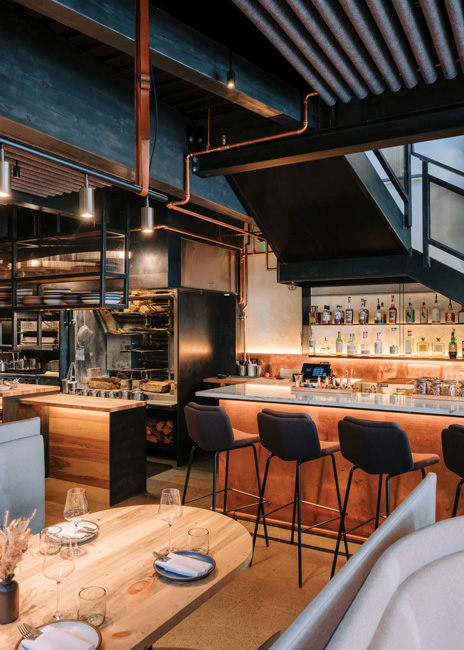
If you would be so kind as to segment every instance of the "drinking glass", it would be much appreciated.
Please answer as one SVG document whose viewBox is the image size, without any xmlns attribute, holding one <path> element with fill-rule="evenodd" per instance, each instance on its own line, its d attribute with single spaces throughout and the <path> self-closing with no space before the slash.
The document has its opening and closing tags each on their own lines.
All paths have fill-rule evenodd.
<svg viewBox="0 0 464 650">
<path fill-rule="evenodd" d="M 159 508 L 159 513 L 162 520 L 168 523 L 169 527 L 169 544 L 167 549 L 163 549 L 163 553 L 175 551 L 171 544 L 171 529 L 173 522 L 182 517 L 183 511 L 182 509 L 180 493 L 178 489 L 170 488 L 162 490 Z"/>
<path fill-rule="evenodd" d="M 89 508 L 85 488 L 72 488 L 68 490 L 64 510 L 64 518 L 68 521 L 73 522 L 75 530 L 74 534 L 75 540 L 74 555 L 78 557 L 86 554 L 86 550 L 78 547 L 77 540 L 77 527 L 79 523 L 89 512 Z"/>
<path fill-rule="evenodd" d="M 49 540 L 44 558 L 42 570 L 45 577 L 56 581 L 57 587 L 57 601 L 56 610 L 52 617 L 46 622 L 54 622 L 63 620 L 71 616 L 60 611 L 60 585 L 62 580 L 70 575 L 75 570 L 75 562 L 71 538 L 62 536 L 61 539 L 55 539 L 49 538 Z"/>
</svg>

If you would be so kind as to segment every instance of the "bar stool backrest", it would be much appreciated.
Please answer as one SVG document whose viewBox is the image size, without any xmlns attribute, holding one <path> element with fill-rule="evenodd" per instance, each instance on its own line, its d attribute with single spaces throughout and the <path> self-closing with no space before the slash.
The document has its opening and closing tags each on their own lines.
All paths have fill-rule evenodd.
<svg viewBox="0 0 464 650">
<path fill-rule="evenodd" d="M 205 451 L 218 451 L 232 448 L 234 444 L 234 436 L 230 420 L 224 408 L 219 406 L 200 405 L 191 401 L 184 409 L 188 433 L 190 437 L 196 445 Z"/>
<path fill-rule="evenodd" d="M 447 468 L 462 478 L 464 478 L 464 426 L 456 424 L 452 424 L 449 428 L 442 431 L 442 437 L 443 459 Z"/>
<path fill-rule="evenodd" d="M 341 455 L 355 465 L 370 474 L 401 474 L 413 470 L 413 460 L 407 435 L 398 424 L 391 422 L 382 422 L 358 419 L 349 416 L 341 420 L 338 425 Z"/>
<path fill-rule="evenodd" d="M 309 459 L 319 457 L 321 452 L 320 444 L 316 426 L 311 417 L 305 413 L 299 413 L 281 412 L 270 409 L 264 409 L 258 415 L 258 426 L 261 444 L 274 455 L 286 461 Z"/>
</svg>

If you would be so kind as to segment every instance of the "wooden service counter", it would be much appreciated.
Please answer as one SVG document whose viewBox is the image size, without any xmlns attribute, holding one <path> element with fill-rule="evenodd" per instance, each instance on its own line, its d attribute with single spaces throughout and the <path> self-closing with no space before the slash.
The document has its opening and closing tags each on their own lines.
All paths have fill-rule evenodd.
<svg viewBox="0 0 464 650">
<path fill-rule="evenodd" d="M 250 383 L 197 391 L 196 396 L 214 400 L 226 409 L 233 427 L 247 432 L 258 433 L 257 414 L 264 408 L 293 412 L 307 412 L 315 422 L 321 440 L 338 440 L 338 422 L 346 416 L 379 421 L 395 421 L 408 433 L 412 451 L 422 453 L 435 453 L 442 457 L 441 431 L 454 423 L 464 424 L 464 401 L 430 400 L 416 396 L 354 393 L 350 395 L 343 395 L 331 390 L 319 392 L 293 392 L 290 384 L 284 385 L 280 382 L 276 385 Z M 337 508 L 337 504 L 330 457 L 302 465 L 302 496 L 304 500 Z M 375 515 L 378 478 L 359 471 L 354 474 L 348 517 L 348 529 Z M 295 463 L 272 460 L 265 497 L 269 499 L 268 512 L 291 501 L 294 488 Z M 256 493 L 256 482 L 253 456 L 249 449 L 235 450 L 231 457 L 229 472 L 229 485 L 251 493 Z M 437 519 L 450 518 L 458 477 L 447 470 L 442 461 L 430 469 L 438 475 L 437 504 Z M 392 479 L 390 483 L 392 509 L 398 505 L 421 480 L 420 472 L 412 472 Z M 302 522 L 308 524 L 328 520 L 331 514 L 304 504 L 302 508 Z M 335 454 L 343 500 L 351 465 L 340 454 Z M 292 508 L 288 507 L 275 515 L 277 523 L 285 525 L 292 520 Z M 232 492 L 228 497 L 228 509 L 245 504 L 244 498 Z M 258 453 L 262 476 L 269 451 L 259 447 Z M 224 486 L 225 458 L 220 459 L 220 487 Z M 358 530 L 362 537 L 372 533 L 372 526 Z M 338 521 L 327 525 L 331 531 L 338 530 Z"/>
<path fill-rule="evenodd" d="M 18 420 L 37 416 L 41 417 L 41 427 L 48 450 L 49 477 L 109 489 L 109 506 L 146 491 L 146 402 L 142 401 L 100 398 L 57 393 L 55 394 L 11 397 L 4 397 L 4 421 Z"/>
</svg>

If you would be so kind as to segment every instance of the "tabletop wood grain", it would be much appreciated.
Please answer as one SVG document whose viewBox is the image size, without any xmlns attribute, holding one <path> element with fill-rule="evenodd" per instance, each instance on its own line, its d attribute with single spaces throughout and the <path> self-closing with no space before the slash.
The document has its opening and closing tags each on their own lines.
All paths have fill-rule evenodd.
<svg viewBox="0 0 464 650">
<path fill-rule="evenodd" d="M 159 518 L 157 504 L 112 509 L 90 514 L 87 519 L 100 525 L 99 537 L 85 545 L 89 553 L 76 561 L 76 570 L 61 583 L 61 610 L 77 613 L 77 592 L 84 586 L 103 586 L 107 592 L 107 620 L 100 628 L 103 639 L 102 650 L 144 650 L 162 636 L 247 567 L 251 559 L 252 547 L 250 535 L 240 523 L 219 513 L 184 506 L 182 518 L 173 524 L 172 541 L 179 550 L 187 548 L 187 534 L 189 529 L 197 526 L 206 527 L 210 532 L 210 555 L 216 560 L 216 569 L 205 579 L 193 582 L 175 582 L 161 577 L 154 571 L 152 550 L 160 550 L 168 544 L 168 525 Z M 42 624 L 47 615 L 53 613 L 56 600 L 56 583 L 44 577 L 41 572 L 43 558 L 38 553 L 38 534 L 31 537 L 29 548 L 15 575 L 20 591 L 20 618 L 0 630 L 1 648 L 14 648 L 19 636 L 16 624 L 23 622 L 36 626 Z"/>
<path fill-rule="evenodd" d="M 46 396 L 28 397 L 21 400 L 21 403 L 31 405 L 54 406 L 75 409 L 92 410 L 106 412 L 112 412 L 142 407 L 146 407 L 146 401 L 115 399 L 63 394 L 57 394 Z"/>
</svg>

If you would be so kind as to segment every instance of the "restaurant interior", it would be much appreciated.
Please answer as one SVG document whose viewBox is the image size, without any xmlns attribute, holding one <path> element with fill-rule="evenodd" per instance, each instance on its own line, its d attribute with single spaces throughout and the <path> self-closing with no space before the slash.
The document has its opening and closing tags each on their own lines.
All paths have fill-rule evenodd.
<svg viewBox="0 0 464 650">
<path fill-rule="evenodd" d="M 16 650 L 303 650 L 460 648 L 464 627 L 458 607 L 464 593 L 461 486 L 464 481 L 464 127 L 464 8 L 461 0 L 206 0 L 193 4 L 150 0 L 0 0 L 0 517 L 0 643 Z"/>
</svg>

